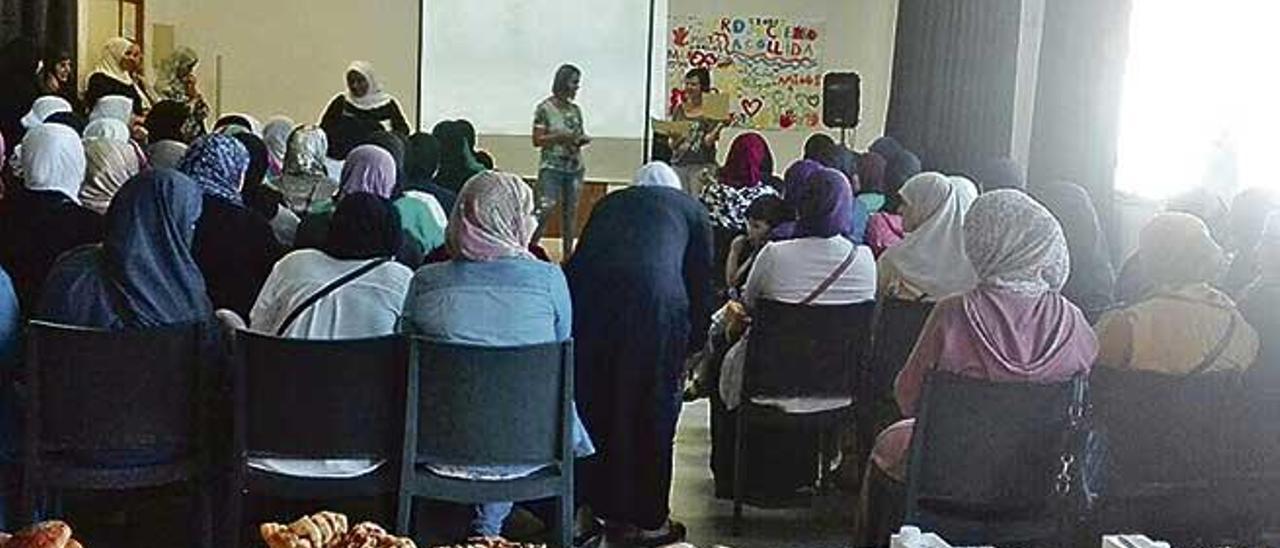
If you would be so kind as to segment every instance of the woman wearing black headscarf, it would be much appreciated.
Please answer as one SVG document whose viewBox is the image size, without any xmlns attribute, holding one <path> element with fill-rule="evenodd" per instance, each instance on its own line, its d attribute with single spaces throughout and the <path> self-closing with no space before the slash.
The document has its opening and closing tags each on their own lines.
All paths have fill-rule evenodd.
<svg viewBox="0 0 1280 548">
<path fill-rule="evenodd" d="M 70 53 L 64 50 L 52 50 L 42 59 L 37 84 L 41 95 L 55 95 L 63 98 L 71 105 L 73 112 L 82 112 L 82 106 L 76 86 L 73 61 Z"/>
<path fill-rule="evenodd" d="M 1095 320 L 1114 303 L 1114 290 L 1116 275 L 1110 256 L 1110 249 L 1091 198 L 1083 188 L 1073 183 L 1062 181 L 1036 187 L 1032 193 L 1058 220 L 1062 227 L 1069 251 L 1071 271 L 1061 294 L 1083 311 L 1091 323 Z"/>
<path fill-rule="evenodd" d="M 438 140 L 440 145 L 440 155 L 436 183 L 456 193 L 460 191 L 463 184 L 472 177 L 485 169 L 474 156 L 471 143 L 467 141 L 465 126 L 456 121 L 444 121 L 436 125 L 431 132 Z"/>
<path fill-rule="evenodd" d="M 401 245 L 402 233 L 397 213 L 389 201 L 369 193 L 354 193 L 342 199 L 334 214 L 327 242 L 319 249 L 302 249 L 289 254 L 276 264 L 250 314 L 250 325 L 254 331 L 294 338 L 321 339 L 363 338 L 387 335 L 394 332 L 414 272 L 393 260 Z M 285 322 L 304 301 L 335 280 L 362 268 L 369 268 L 366 272 L 311 304 L 286 326 Z"/>
<path fill-rule="evenodd" d="M 285 247 L 292 247 L 301 219 L 285 206 L 284 197 L 280 192 L 268 186 L 265 181 L 269 166 L 269 152 L 263 140 L 251 133 L 237 133 L 233 137 L 246 147 L 249 153 L 250 161 L 241 190 L 245 205 L 251 210 L 270 223 L 277 240 Z"/>
<path fill-rule="evenodd" d="M 103 244 L 79 249 L 60 259 L 48 278 L 36 318 L 60 323 L 116 329 L 154 327 L 211 320 L 213 311 L 206 293 L 205 283 L 191 251 L 196 221 L 201 215 L 202 202 L 200 188 L 186 176 L 173 170 L 157 169 L 137 175 L 121 188 L 108 210 L 106 236 Z"/>
<path fill-rule="evenodd" d="M 623 545 L 654 546 L 680 541 L 685 527 L 670 520 L 669 502 L 676 421 L 681 407 L 681 382 L 685 357 L 704 344 L 711 311 L 712 291 L 711 223 L 705 208 L 681 189 L 650 186 L 635 186 L 606 196 L 595 208 L 566 270 L 574 305 L 574 333 L 577 365 L 576 398 L 583 419 L 599 452 L 585 464 L 585 501 L 602 518 L 617 524 Z"/>
<path fill-rule="evenodd" d="M 406 177 L 404 184 L 406 192 L 419 191 L 435 197 L 446 213 L 452 211 L 457 198 L 457 194 L 435 182 L 436 174 L 440 164 L 441 146 L 439 140 L 434 136 L 428 133 L 417 133 L 409 139 L 405 166 Z"/>
<path fill-rule="evenodd" d="M 183 103 L 170 100 L 165 100 L 156 104 L 148 114 L 145 123 L 148 135 L 147 155 L 152 167 L 175 168 L 186 153 L 192 136 L 185 132 L 184 127 L 190 115 L 190 109 Z"/>
</svg>

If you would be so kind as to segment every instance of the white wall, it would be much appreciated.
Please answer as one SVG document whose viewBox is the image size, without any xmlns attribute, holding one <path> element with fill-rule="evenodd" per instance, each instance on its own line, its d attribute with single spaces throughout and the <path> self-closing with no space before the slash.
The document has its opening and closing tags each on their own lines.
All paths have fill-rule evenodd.
<svg viewBox="0 0 1280 548">
<path fill-rule="evenodd" d="M 319 0 L 147 0 L 148 24 L 173 24 L 176 45 L 193 47 L 202 57 L 199 77 L 206 97 L 223 112 L 247 112 L 263 119 L 282 112 L 300 122 L 315 122 L 330 99 L 342 89 L 344 69 L 353 58 L 373 62 L 386 89 L 399 97 L 412 124 L 417 105 L 418 0 L 373 0 L 358 2 Z M 733 14 L 769 15 L 824 19 L 829 38 L 825 51 L 827 70 L 852 70 L 862 74 L 862 123 L 854 141 L 860 148 L 883 132 L 888 100 L 898 0 L 670 0 L 670 14 L 715 16 Z M 590 179 L 628 180 L 641 158 L 641 148 L 638 140 L 604 139 L 595 142 L 587 153 Z M 536 154 L 527 137 L 482 137 L 479 144 L 494 153 L 501 168 L 530 175 L 536 168 Z M 780 167 L 797 158 L 808 134 L 801 132 L 766 132 Z M 95 60 L 102 44 L 88 44 L 87 67 Z M 723 155 L 735 133 L 727 131 L 720 149 Z M 220 86 L 216 69 L 218 56 L 223 59 Z M 82 37 L 94 23 L 82 18 Z M 476 85 L 481 85 L 484 71 L 478 66 Z M 423 120 L 428 129 L 436 120 Z"/>
</svg>

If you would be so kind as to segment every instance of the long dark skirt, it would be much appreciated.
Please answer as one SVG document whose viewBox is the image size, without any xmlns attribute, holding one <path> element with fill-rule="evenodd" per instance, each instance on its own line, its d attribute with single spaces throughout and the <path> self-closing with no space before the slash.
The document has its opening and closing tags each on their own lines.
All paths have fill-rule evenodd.
<svg viewBox="0 0 1280 548">
<path fill-rule="evenodd" d="M 749 427 L 747 442 L 743 456 L 745 493 L 747 498 L 762 500 L 792 495 L 801 488 L 813 486 L 817 480 L 818 437 L 817 432 L 754 424 Z M 735 445 L 737 441 L 737 415 L 726 408 L 717 391 L 713 391 L 711 421 L 712 444 L 711 465 L 714 476 L 716 496 L 720 498 L 732 498 L 735 466 Z"/>
<path fill-rule="evenodd" d="M 607 333 L 614 330 L 606 327 L 599 332 L 585 325 L 579 332 L 577 356 L 577 400 L 582 419 L 597 449 L 597 454 L 581 462 L 582 491 L 586 503 L 602 518 L 646 529 L 658 529 L 667 522 L 670 512 L 669 504 L 676 425 L 682 403 L 681 386 L 688 335 L 688 325 L 679 314 L 671 314 L 677 318 L 654 329 L 639 329 L 633 321 L 626 333 Z"/>
</svg>

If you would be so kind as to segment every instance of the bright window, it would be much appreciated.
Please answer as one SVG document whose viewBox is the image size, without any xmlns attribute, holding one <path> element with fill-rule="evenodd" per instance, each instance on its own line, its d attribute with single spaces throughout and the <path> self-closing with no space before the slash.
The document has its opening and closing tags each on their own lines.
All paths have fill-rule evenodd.
<svg viewBox="0 0 1280 548">
<path fill-rule="evenodd" d="M 1280 190 L 1280 172 L 1276 165 L 1280 157 L 1280 27 L 1280 0 L 1135 0 L 1131 20 L 1131 33 L 1122 104 L 1116 189 L 1149 198 L 1166 198 L 1204 184 L 1226 195 L 1243 188 L 1259 186 Z"/>
</svg>

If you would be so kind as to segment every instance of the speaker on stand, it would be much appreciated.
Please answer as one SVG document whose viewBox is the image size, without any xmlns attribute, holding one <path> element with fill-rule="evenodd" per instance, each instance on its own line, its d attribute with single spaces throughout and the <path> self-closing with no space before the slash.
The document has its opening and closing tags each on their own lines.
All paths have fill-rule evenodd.
<svg viewBox="0 0 1280 548">
<path fill-rule="evenodd" d="M 860 78 L 858 74 L 853 72 L 831 72 L 823 76 L 823 114 L 822 121 L 826 127 L 834 129 L 838 128 L 841 132 L 841 144 L 846 145 L 846 130 L 855 129 L 859 122 L 860 108 Z"/>
</svg>

